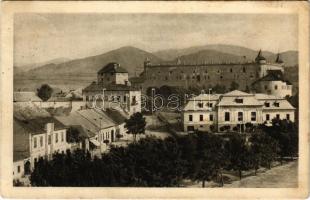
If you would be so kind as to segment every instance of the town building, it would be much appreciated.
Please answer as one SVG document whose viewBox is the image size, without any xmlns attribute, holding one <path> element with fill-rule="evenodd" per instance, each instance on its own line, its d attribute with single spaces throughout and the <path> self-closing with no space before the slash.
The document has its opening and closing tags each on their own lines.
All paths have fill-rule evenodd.
<svg viewBox="0 0 310 200">
<path fill-rule="evenodd" d="M 130 80 L 134 86 L 141 89 L 145 94 L 151 88 L 159 88 L 165 85 L 178 87 L 181 86 L 188 88 L 194 87 L 207 89 L 208 88 L 212 88 L 216 85 L 225 86 L 226 90 L 230 88 L 233 82 L 237 82 L 240 90 L 250 90 L 252 83 L 257 80 L 267 75 L 269 70 L 279 70 L 284 72 L 284 63 L 279 59 L 272 63 L 268 63 L 260 50 L 255 60 L 249 61 L 245 59 L 241 60 L 237 63 L 226 62 L 218 63 L 211 62 L 198 64 L 194 63 L 186 63 L 179 61 L 175 63 L 157 64 L 153 64 L 148 58 L 144 63 L 144 70 L 139 77 L 132 77 Z"/>
<path fill-rule="evenodd" d="M 23 178 L 25 175 L 29 175 L 34 168 L 37 161 L 41 158 L 47 159 L 51 159 L 52 155 L 57 152 L 60 153 L 65 153 L 70 147 L 66 140 L 67 134 L 65 126 L 53 117 L 38 117 L 31 119 L 19 119 L 14 116 L 13 141 L 13 176 L 15 180 Z"/>
<path fill-rule="evenodd" d="M 77 129 L 82 140 L 80 148 L 90 152 L 92 156 L 99 156 L 103 153 L 108 150 L 110 144 L 112 144 L 120 138 L 127 138 L 127 134 L 124 126 L 126 117 L 117 111 L 108 109 L 105 111 L 98 109 L 84 109 L 73 112 L 66 116 L 58 116 L 55 118 L 64 124 L 69 128 L 73 128 Z"/>
<path fill-rule="evenodd" d="M 91 107 L 95 105 L 100 108 L 114 108 L 118 107 L 130 114 L 137 112 L 141 112 L 141 91 L 137 88 L 132 86 L 128 79 L 128 71 L 123 68 L 117 63 L 109 63 L 97 72 L 97 82 L 93 82 L 88 86 L 82 90 L 82 93 L 84 102 L 87 102 L 88 107 Z"/>
<path fill-rule="evenodd" d="M 270 123 L 272 119 L 276 118 L 281 119 L 286 119 L 294 122 L 295 116 L 294 117 L 295 109 L 286 99 L 272 95 L 262 94 L 251 94 L 235 90 L 224 94 L 202 94 L 196 97 L 191 98 L 185 106 L 182 115 L 182 119 L 185 132 L 190 132 L 195 130 L 206 131 L 221 131 L 223 126 L 224 127 L 231 130 L 235 127 L 249 123 L 256 125 L 264 123 Z"/>
</svg>

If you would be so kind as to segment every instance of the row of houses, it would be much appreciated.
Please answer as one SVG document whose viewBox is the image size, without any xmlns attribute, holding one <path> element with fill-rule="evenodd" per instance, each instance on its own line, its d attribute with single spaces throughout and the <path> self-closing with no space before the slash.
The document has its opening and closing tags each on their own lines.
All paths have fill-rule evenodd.
<svg viewBox="0 0 310 200">
<path fill-rule="evenodd" d="M 100 156 L 109 149 L 110 145 L 116 145 L 121 141 L 127 141 L 129 137 L 124 126 L 126 120 L 129 116 L 117 110 L 109 109 L 100 110 L 92 108 L 86 108 L 73 111 L 65 115 L 53 116 L 43 108 L 31 102 L 14 102 L 13 137 L 13 174 L 14 180 L 18 180 L 23 181 L 27 180 L 31 172 L 40 158 L 51 159 L 53 154 L 58 153 L 65 153 L 69 150 L 72 151 L 78 148 L 90 152 L 92 156 Z M 72 134 L 78 134 L 74 137 Z"/>
<path fill-rule="evenodd" d="M 183 109 L 182 119 L 185 132 L 190 132 L 195 130 L 206 131 L 221 131 L 221 127 L 227 127 L 227 129 L 232 129 L 237 126 L 244 125 L 250 123 L 255 125 L 265 123 L 270 123 L 272 119 L 276 118 L 289 120 L 293 122 L 295 121 L 295 108 L 284 98 L 262 93 L 253 94 L 235 90 L 224 94 L 201 94 L 198 96 L 191 98 Z"/>
</svg>

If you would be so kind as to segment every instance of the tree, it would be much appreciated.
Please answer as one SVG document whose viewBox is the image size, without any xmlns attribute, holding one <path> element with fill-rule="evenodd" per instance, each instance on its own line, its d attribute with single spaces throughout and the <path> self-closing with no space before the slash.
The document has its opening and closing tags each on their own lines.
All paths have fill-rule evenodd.
<svg viewBox="0 0 310 200">
<path fill-rule="evenodd" d="M 46 101 L 51 97 L 53 90 L 48 84 L 44 84 L 38 89 L 37 90 L 37 95 L 44 101 Z"/>
<path fill-rule="evenodd" d="M 143 134 L 145 133 L 145 129 L 146 123 L 145 119 L 141 113 L 139 112 L 137 112 L 130 116 L 130 118 L 125 120 L 125 128 L 127 128 L 127 133 L 132 134 L 133 134 L 134 138 L 134 142 L 136 142 L 136 135 L 139 134 Z"/>
<path fill-rule="evenodd" d="M 192 179 L 202 181 L 202 187 L 205 187 L 205 181 L 209 181 L 213 178 L 217 177 L 217 176 L 220 172 L 224 158 L 222 153 L 223 151 L 221 150 L 223 146 L 222 144 L 223 142 L 221 138 L 220 137 L 213 134 L 207 133 L 203 133 L 198 132 L 196 135 L 197 144 L 196 147 L 196 164 L 194 174 L 192 175 Z"/>
<path fill-rule="evenodd" d="M 67 142 L 70 143 L 77 143 L 82 141 L 82 138 L 78 135 L 80 135 L 79 130 L 75 127 L 69 127 L 67 131 Z"/>
<path fill-rule="evenodd" d="M 245 139 L 244 137 L 239 135 L 240 134 L 232 134 L 229 139 L 225 146 L 226 151 L 228 152 L 229 162 L 228 168 L 238 171 L 240 180 L 241 180 L 242 176 L 242 171 L 244 170 L 248 170 L 250 167 L 251 162 L 250 157 L 250 152 L 248 147 L 246 144 Z"/>
<path fill-rule="evenodd" d="M 216 92 L 214 93 L 219 93 L 219 94 L 227 92 L 226 91 L 226 86 L 225 85 L 221 85 L 217 84 L 213 87 L 212 91 Z"/>
<path fill-rule="evenodd" d="M 232 80 L 230 87 L 230 91 L 237 90 L 239 88 L 239 84 L 237 82 L 233 81 Z"/>
<path fill-rule="evenodd" d="M 255 171 L 255 176 L 257 169 L 261 166 L 268 167 L 269 169 L 271 168 L 271 164 L 275 159 L 277 154 L 276 153 L 277 149 L 276 151 L 277 146 L 276 141 L 265 133 L 260 131 L 259 131 L 251 135 L 251 136 L 249 140 L 251 145 L 250 144 L 251 158 L 251 164 Z"/>
</svg>

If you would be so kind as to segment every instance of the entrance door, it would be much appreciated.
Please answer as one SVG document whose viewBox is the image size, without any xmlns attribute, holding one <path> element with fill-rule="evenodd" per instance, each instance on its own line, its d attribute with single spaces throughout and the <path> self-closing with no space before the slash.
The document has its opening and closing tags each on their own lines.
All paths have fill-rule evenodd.
<svg viewBox="0 0 310 200">
<path fill-rule="evenodd" d="M 31 174 L 31 165 L 29 161 L 27 161 L 24 165 L 24 174 L 26 175 Z"/>
</svg>

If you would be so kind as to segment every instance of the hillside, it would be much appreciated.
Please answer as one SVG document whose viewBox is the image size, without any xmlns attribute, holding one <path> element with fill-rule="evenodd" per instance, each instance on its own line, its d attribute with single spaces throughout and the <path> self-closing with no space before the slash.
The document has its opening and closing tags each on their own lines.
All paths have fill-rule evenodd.
<svg viewBox="0 0 310 200">
<path fill-rule="evenodd" d="M 154 52 L 154 55 L 166 60 L 172 60 L 176 59 L 176 58 L 184 55 L 193 54 L 199 52 L 203 50 L 214 50 L 219 52 L 233 54 L 237 56 L 245 56 L 249 59 L 254 59 L 256 56 L 258 52 L 254 50 L 244 47 L 232 45 L 216 44 L 213 44 L 209 45 L 197 46 L 181 49 L 171 49 L 160 51 Z M 264 55 L 268 56 L 272 54 L 271 52 L 263 52 Z"/>
<path fill-rule="evenodd" d="M 146 58 L 150 58 L 153 62 L 161 62 L 161 59 L 158 58 L 150 53 L 134 47 L 127 46 L 103 54 L 70 61 L 58 64 L 49 64 L 30 70 L 22 75 L 26 76 L 37 77 L 49 79 L 53 77 L 57 77 L 57 78 L 70 76 L 71 77 L 95 77 L 98 70 L 110 62 L 116 62 L 128 70 L 130 76 L 141 73 L 143 70 L 143 63 Z"/>
<path fill-rule="evenodd" d="M 197 46 L 188 48 L 180 49 L 171 49 L 160 51 L 154 52 L 153 54 L 159 57 L 164 60 L 171 60 L 175 61 L 179 57 L 185 59 L 189 56 L 187 63 L 192 61 L 191 57 L 192 58 L 196 57 L 201 59 L 193 62 L 195 63 L 203 61 L 210 62 L 213 60 L 218 60 L 218 57 L 223 57 L 223 62 L 232 62 L 236 60 L 238 61 L 240 58 L 245 59 L 250 61 L 255 59 L 257 55 L 258 51 L 251 49 L 239 46 L 218 44 L 213 44 L 215 45 L 211 45 Z M 296 66 L 298 63 L 298 51 L 287 51 L 280 54 L 283 61 L 284 61 L 286 66 Z M 268 51 L 262 51 L 263 55 L 269 62 L 274 62 L 276 58 L 276 54 Z M 208 53 L 216 57 L 211 59 L 211 56 L 208 55 Z M 203 55 L 206 57 L 202 60 Z M 225 56 L 224 54 L 230 54 Z"/>
<path fill-rule="evenodd" d="M 69 58 L 54 58 L 56 59 L 49 60 L 45 62 L 35 63 L 22 65 L 18 66 L 14 66 L 14 68 L 16 72 L 13 72 L 16 74 L 21 72 L 25 72 L 30 70 L 33 69 L 49 64 L 58 64 L 66 62 L 70 60 Z"/>
<path fill-rule="evenodd" d="M 183 63 L 187 64 L 188 63 L 194 64 L 197 63 L 197 64 L 204 63 L 217 63 L 234 62 L 234 63 L 243 61 L 245 60 L 243 57 L 234 55 L 233 54 L 218 52 L 220 51 L 210 50 L 203 50 L 192 54 L 191 54 L 178 57 L 175 61 L 176 63 L 178 59 L 179 60 Z"/>
</svg>

